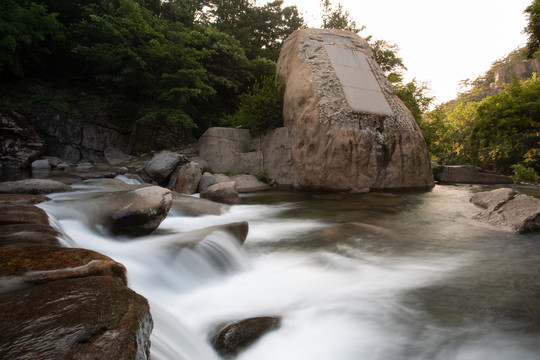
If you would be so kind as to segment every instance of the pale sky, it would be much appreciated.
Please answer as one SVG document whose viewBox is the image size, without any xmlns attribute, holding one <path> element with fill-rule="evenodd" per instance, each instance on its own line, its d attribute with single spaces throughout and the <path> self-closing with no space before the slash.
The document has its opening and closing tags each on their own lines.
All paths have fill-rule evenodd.
<svg viewBox="0 0 540 360">
<path fill-rule="evenodd" d="M 425 0 L 330 0 L 335 7 L 339 2 L 351 15 L 359 28 L 363 24 L 367 28 L 358 35 L 363 36 L 373 35 L 373 39 L 383 39 L 400 47 L 399 53 L 408 69 L 406 73 L 406 81 L 414 77 L 418 80 L 428 82 L 438 104 L 456 98 L 460 81 L 466 79 L 473 80 L 487 71 L 493 62 L 503 57 L 516 48 L 526 43 L 526 35 L 522 33 L 526 23 L 526 17 L 523 11 L 534 0 L 457 0 L 449 1 Z M 310 27 L 320 27 L 322 23 L 320 16 L 320 0 L 284 0 L 284 6 L 296 5 Z"/>
</svg>

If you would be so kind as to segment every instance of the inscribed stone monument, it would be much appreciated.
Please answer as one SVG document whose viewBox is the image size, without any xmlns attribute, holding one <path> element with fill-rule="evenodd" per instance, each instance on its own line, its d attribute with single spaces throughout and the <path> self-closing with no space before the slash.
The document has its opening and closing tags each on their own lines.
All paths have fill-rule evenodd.
<svg viewBox="0 0 540 360">
<path fill-rule="evenodd" d="M 367 42 L 354 33 L 340 30 L 302 29 L 295 32 L 284 42 L 277 65 L 279 74 L 286 84 L 284 103 L 284 123 L 290 132 L 295 188 L 308 190 L 354 191 L 368 188 L 375 189 L 428 188 L 434 186 L 427 147 L 413 116 L 394 93 L 390 84 L 376 62 Z"/>
</svg>

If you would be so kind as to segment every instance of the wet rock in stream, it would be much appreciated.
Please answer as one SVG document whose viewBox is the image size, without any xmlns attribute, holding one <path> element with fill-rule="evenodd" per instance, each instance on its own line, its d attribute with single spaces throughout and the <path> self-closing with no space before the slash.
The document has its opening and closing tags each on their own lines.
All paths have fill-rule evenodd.
<svg viewBox="0 0 540 360">
<path fill-rule="evenodd" d="M 235 356 L 258 340 L 268 332 L 279 328 L 281 321 L 281 317 L 277 316 L 260 317 L 250 318 L 218 326 L 211 340 L 213 346 L 220 355 L 227 358 Z"/>
<path fill-rule="evenodd" d="M 126 271 L 123 265 L 104 255 L 85 249 L 62 247 L 58 238 L 61 234 L 50 225 L 48 215 L 33 204 L 49 200 L 43 196 L 27 195 L 0 195 L 0 285 L 0 330 L 0 359 L 148 359 L 150 352 L 150 335 L 153 325 L 147 300 L 127 287 Z"/>
</svg>

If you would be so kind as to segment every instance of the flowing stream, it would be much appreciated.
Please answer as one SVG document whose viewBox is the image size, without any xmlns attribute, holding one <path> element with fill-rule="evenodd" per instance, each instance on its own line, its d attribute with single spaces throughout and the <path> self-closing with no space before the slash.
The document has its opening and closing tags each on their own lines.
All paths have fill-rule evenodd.
<svg viewBox="0 0 540 360">
<path fill-rule="evenodd" d="M 469 219 L 481 210 L 468 202 L 474 192 L 492 189 L 480 186 L 438 186 L 431 191 L 357 194 L 268 192 L 243 195 L 244 203 L 219 216 L 185 217 L 171 212 L 154 235 L 133 240 L 108 236 L 85 227 L 84 214 L 65 213 L 59 200 L 81 196 L 91 190 L 81 186 L 76 193 L 52 195 L 54 200 L 41 206 L 58 219 L 64 231 L 74 242 L 74 246 L 91 249 L 107 255 L 127 266 L 130 287 L 149 300 L 155 325 L 152 337 L 152 359 L 177 360 L 220 359 L 209 344 L 208 336 L 218 323 L 258 316 L 277 315 L 282 317 L 281 328 L 267 334 L 236 358 L 242 360 L 354 360 L 381 359 L 536 360 L 540 358 L 540 234 L 517 234 L 498 232 Z M 198 244 L 175 252 L 167 250 L 168 235 L 236 221 L 249 221 L 250 230 L 243 248 L 225 233 L 213 233 Z"/>
</svg>

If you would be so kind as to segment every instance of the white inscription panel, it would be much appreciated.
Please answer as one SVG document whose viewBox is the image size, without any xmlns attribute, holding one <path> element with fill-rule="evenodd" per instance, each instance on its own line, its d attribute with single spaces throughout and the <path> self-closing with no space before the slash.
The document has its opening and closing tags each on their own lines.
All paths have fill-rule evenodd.
<svg viewBox="0 0 540 360">
<path fill-rule="evenodd" d="M 362 52 L 331 45 L 325 45 L 325 48 L 331 60 L 337 76 L 341 83 L 345 97 L 349 105 L 354 111 L 387 115 L 393 115 L 392 110 L 387 101 L 379 85 L 365 56 Z"/>
</svg>

